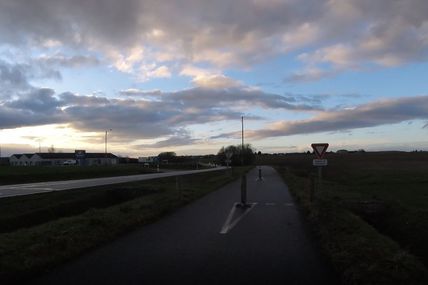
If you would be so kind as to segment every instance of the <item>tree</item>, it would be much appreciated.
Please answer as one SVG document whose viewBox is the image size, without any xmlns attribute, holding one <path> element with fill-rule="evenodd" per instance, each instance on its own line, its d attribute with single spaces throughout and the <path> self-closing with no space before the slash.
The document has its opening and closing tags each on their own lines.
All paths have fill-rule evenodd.
<svg viewBox="0 0 428 285">
<path fill-rule="evenodd" d="M 54 145 L 51 145 L 48 149 L 48 153 L 55 153 L 56 150 L 55 149 Z"/>
<path fill-rule="evenodd" d="M 249 165 L 253 163 L 255 159 L 254 151 L 253 150 L 250 144 L 245 144 L 242 149 L 242 145 L 235 145 L 237 146 L 231 145 L 226 147 L 222 147 L 219 151 L 217 155 L 217 161 L 219 164 L 226 165 L 227 153 L 231 153 L 232 154 L 231 158 L 231 162 L 230 165 L 234 166 L 245 165 Z"/>
<path fill-rule="evenodd" d="M 161 162 L 165 160 L 170 161 L 174 159 L 175 157 L 176 159 L 176 153 L 174 152 L 161 152 L 158 156 L 159 161 Z"/>
</svg>

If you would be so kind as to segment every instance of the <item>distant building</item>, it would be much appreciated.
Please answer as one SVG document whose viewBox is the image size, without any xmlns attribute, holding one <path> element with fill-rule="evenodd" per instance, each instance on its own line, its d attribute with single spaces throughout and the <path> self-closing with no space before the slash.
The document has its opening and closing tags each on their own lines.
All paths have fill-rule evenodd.
<svg viewBox="0 0 428 285">
<path fill-rule="evenodd" d="M 12 155 L 9 159 L 10 165 L 15 166 L 51 166 L 70 165 L 72 161 L 79 165 L 91 166 L 94 165 L 114 165 L 118 163 L 118 157 L 110 153 L 87 153 L 84 151 L 77 151 L 74 153 L 45 153 L 23 154 L 16 154 Z"/>
<path fill-rule="evenodd" d="M 155 157 L 151 156 L 153 157 L 139 157 L 138 159 L 138 163 L 139 163 L 147 165 L 151 165 L 159 163 L 158 162 L 158 158 L 156 155 Z"/>
</svg>

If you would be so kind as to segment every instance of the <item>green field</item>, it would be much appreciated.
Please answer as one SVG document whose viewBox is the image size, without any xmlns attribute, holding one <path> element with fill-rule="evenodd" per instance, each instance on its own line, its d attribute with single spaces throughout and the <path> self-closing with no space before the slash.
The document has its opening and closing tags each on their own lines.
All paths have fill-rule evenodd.
<svg viewBox="0 0 428 285">
<path fill-rule="evenodd" d="M 101 166 L 90 166 L 86 167 L 74 166 L 46 166 L 42 167 L 38 166 L 0 166 L 0 185 L 37 182 L 61 180 L 83 179 L 88 178 L 107 177 L 111 176 L 132 175 L 150 173 L 154 172 L 156 170 L 145 167 L 140 164 L 119 164 L 121 165 Z"/>
<path fill-rule="evenodd" d="M 35 275 L 73 258 L 98 245 L 111 240 L 129 231 L 141 226 L 155 221 L 178 208 L 236 179 L 250 168 L 246 167 L 227 171 L 219 171 L 183 176 L 178 179 L 174 177 L 115 185 L 14 197 L 0 199 L 0 284 L 13 283 L 18 283 Z"/>
<path fill-rule="evenodd" d="M 301 154 L 278 156 L 259 156 L 258 164 L 275 164 L 298 201 L 301 203 L 321 240 L 324 249 L 343 276 L 344 284 L 427 284 L 428 241 L 428 153 L 383 152 L 385 153 L 365 153 L 327 154 L 329 165 L 323 169 L 323 185 L 317 185 L 317 169 L 311 166 L 313 154 Z M 311 200 L 312 188 L 314 192 Z"/>
</svg>

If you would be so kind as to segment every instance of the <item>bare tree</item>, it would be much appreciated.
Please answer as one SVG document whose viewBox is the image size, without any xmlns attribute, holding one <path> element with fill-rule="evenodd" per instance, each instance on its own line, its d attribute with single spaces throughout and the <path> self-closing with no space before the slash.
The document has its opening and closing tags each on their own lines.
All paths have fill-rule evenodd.
<svg viewBox="0 0 428 285">
<path fill-rule="evenodd" d="M 51 145 L 48 149 L 48 153 L 55 153 L 56 149 L 55 149 L 54 145 Z"/>
</svg>

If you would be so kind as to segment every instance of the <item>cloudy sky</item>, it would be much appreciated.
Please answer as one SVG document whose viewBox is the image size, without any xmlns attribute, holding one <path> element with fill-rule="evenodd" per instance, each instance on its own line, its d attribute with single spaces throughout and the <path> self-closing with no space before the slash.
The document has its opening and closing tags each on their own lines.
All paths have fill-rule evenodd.
<svg viewBox="0 0 428 285">
<path fill-rule="evenodd" d="M 179 0 L 173 1 L 137 0 L 0 0 L 0 143 L 3 155 L 20 152 L 44 151 L 53 144 L 57 150 L 66 151 L 77 149 L 104 152 L 104 132 L 111 129 L 108 135 L 108 150 L 119 155 L 139 156 L 156 154 L 170 149 L 180 154 L 201 154 L 216 153 L 221 146 L 240 143 L 241 115 L 245 118 L 246 141 L 262 152 L 291 152 L 308 150 L 312 142 L 329 142 L 332 149 L 403 150 L 428 149 L 428 0 L 221 0 L 213 1 Z"/>
</svg>

